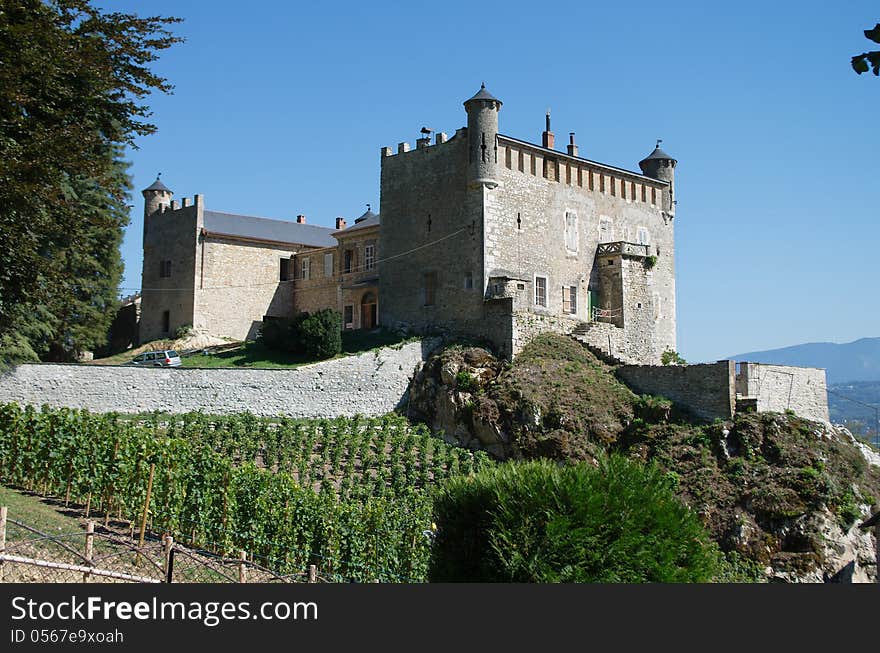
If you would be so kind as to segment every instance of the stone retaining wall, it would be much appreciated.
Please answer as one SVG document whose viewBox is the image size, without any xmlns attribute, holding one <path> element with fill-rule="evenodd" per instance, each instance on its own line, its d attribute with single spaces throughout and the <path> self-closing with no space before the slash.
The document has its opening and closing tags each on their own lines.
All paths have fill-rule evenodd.
<svg viewBox="0 0 880 653">
<path fill-rule="evenodd" d="M 49 364 L 25 364 L 0 376 L 0 403 L 13 402 L 60 407 L 84 408 L 94 412 L 138 413 L 158 410 L 171 413 L 181 413 L 200 410 L 207 413 L 226 414 L 247 411 L 264 416 L 317 417 L 351 416 L 355 414 L 378 415 L 391 411 L 401 402 L 416 367 L 438 343 L 426 340 L 291 369 L 201 369 Z"/>
<path fill-rule="evenodd" d="M 640 394 L 660 395 L 667 398 L 699 417 L 710 420 L 717 418 L 730 419 L 735 413 L 735 362 L 730 360 L 724 360 L 716 363 L 707 364 L 655 366 L 641 365 L 620 366 L 617 370 L 617 375 L 625 383 Z"/>
</svg>

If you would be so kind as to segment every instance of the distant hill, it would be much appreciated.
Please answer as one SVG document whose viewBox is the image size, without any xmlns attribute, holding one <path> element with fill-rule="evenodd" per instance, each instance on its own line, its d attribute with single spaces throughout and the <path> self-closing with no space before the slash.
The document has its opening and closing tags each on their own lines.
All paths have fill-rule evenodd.
<svg viewBox="0 0 880 653">
<path fill-rule="evenodd" d="M 863 338 L 850 343 L 841 344 L 831 343 L 809 343 L 772 350 L 744 353 L 727 357 L 736 360 L 798 366 L 826 368 L 828 384 L 848 382 L 871 381 L 880 381 L 880 337 Z"/>
<path fill-rule="evenodd" d="M 865 405 L 880 407 L 880 382 L 859 382 L 828 384 L 828 398 L 830 418 L 833 423 L 839 423 L 850 422 L 854 432 L 859 430 L 854 422 L 860 423 L 866 432 L 876 434 L 877 422 L 877 415 L 873 409 Z M 874 436 L 880 437 L 880 434 Z"/>
</svg>

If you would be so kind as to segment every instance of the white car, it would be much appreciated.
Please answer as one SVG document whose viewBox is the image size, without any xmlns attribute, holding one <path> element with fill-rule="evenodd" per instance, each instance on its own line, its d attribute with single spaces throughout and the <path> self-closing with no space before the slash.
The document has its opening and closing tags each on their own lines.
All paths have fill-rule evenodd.
<svg viewBox="0 0 880 653">
<path fill-rule="evenodd" d="M 157 351 L 145 352 L 138 355 L 128 363 L 128 365 L 162 367 L 180 367 L 181 361 L 178 352 L 174 350 L 159 350 Z"/>
</svg>

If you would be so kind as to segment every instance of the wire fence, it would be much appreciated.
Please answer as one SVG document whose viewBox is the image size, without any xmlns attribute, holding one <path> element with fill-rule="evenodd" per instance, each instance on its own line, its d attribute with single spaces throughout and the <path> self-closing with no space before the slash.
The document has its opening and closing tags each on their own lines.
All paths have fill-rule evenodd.
<svg viewBox="0 0 880 653">
<path fill-rule="evenodd" d="M 9 517 L 7 506 L 0 509 L 0 582 L 11 583 L 300 583 L 337 582 L 344 580 L 322 571 L 315 564 L 298 573 L 281 573 L 256 561 L 244 550 L 234 557 L 224 556 L 182 545 L 169 535 L 149 538 L 142 542 L 89 520 L 82 531 L 49 533 Z"/>
</svg>

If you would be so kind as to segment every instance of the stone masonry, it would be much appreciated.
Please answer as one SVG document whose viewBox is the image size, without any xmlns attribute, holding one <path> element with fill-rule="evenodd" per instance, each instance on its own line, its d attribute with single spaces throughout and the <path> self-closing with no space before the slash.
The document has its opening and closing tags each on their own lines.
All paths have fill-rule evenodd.
<svg viewBox="0 0 880 653">
<path fill-rule="evenodd" d="M 736 386 L 737 399 L 739 403 L 753 402 L 752 408 L 760 412 L 783 412 L 789 409 L 801 416 L 820 421 L 829 422 L 826 376 L 824 369 L 743 362 L 737 365 Z"/>
<path fill-rule="evenodd" d="M 387 348 L 288 370 L 262 369 L 228 369 L 144 368 L 125 366 L 26 364 L 0 376 L 0 403 L 12 402 L 59 407 L 83 408 L 95 412 L 134 413 L 156 411 L 179 413 L 194 411 L 225 414 L 247 411 L 264 416 L 316 417 L 351 416 L 355 414 L 378 415 L 391 411 L 400 403 L 416 368 L 437 344 L 434 340 L 408 343 L 399 348 Z"/>
<path fill-rule="evenodd" d="M 642 174 L 580 158 L 573 134 L 567 153 L 554 150 L 548 120 L 541 146 L 499 134 L 498 118 L 502 103 L 484 88 L 464 103 L 469 123 L 451 138 L 438 133 L 433 144 L 423 137 L 412 150 L 407 143 L 382 150 L 381 190 L 383 271 L 379 282 L 383 305 L 382 324 L 422 331 L 440 329 L 486 338 L 505 356 L 514 356 L 528 339 L 542 328 L 565 333 L 594 320 L 597 309 L 617 316 L 627 360 L 659 364 L 662 351 L 675 348 L 674 218 L 673 179 L 674 160 L 658 148 L 640 163 Z M 622 257 L 626 272 L 618 279 L 618 291 L 605 293 L 599 267 L 600 244 L 638 247 L 640 255 Z"/>
<path fill-rule="evenodd" d="M 671 400 L 680 407 L 703 419 L 710 420 L 717 418 L 728 419 L 734 415 L 736 408 L 734 385 L 735 381 L 735 365 L 733 361 L 726 360 L 707 364 L 655 366 L 651 365 L 629 365 L 620 367 L 615 371 L 620 379 L 638 393 L 661 396 Z"/>
<path fill-rule="evenodd" d="M 716 418 L 729 419 L 739 410 L 754 410 L 760 412 L 783 412 L 789 409 L 804 418 L 829 423 L 825 373 L 824 369 L 793 367 L 723 360 L 716 363 L 660 366 L 648 365 L 625 365 L 617 368 L 616 373 L 620 379 L 638 393 L 663 396 L 700 418 L 711 420 Z"/>
</svg>

